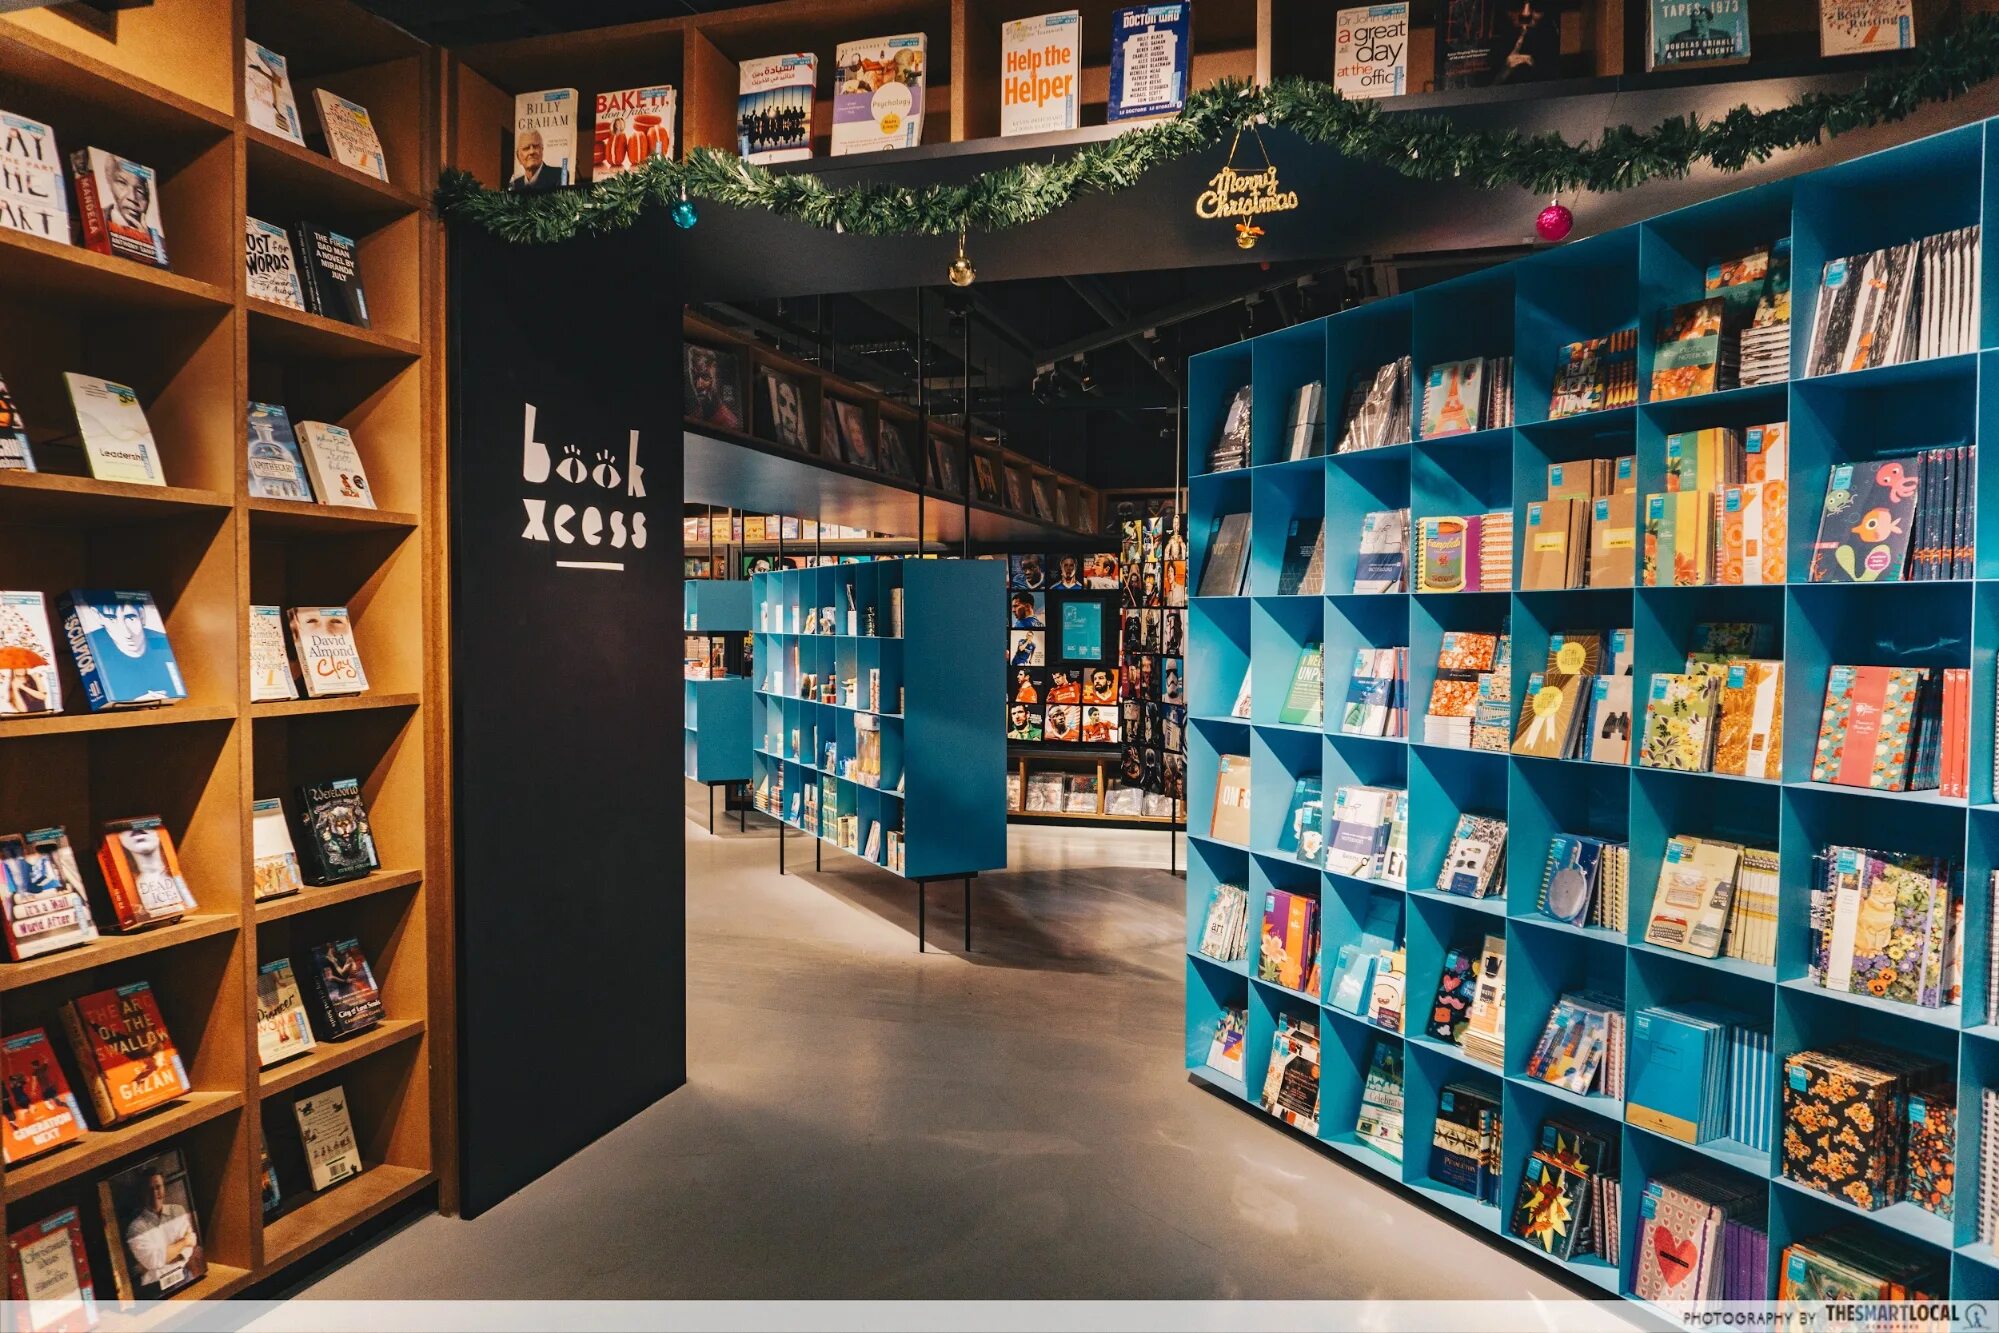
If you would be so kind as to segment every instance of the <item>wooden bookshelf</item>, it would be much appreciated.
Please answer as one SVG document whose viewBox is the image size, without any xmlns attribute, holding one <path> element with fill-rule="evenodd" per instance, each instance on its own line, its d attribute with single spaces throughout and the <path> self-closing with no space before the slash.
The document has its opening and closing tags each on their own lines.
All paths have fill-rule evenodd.
<svg viewBox="0 0 1999 1333">
<path fill-rule="evenodd" d="M 184 704 L 93 716 L 66 665 L 64 714 L 0 722 L 0 831 L 65 824 L 89 875 L 103 820 L 158 812 L 173 833 L 200 909 L 180 922 L 0 968 L 9 1032 L 44 1024 L 76 1083 L 55 1013 L 74 996 L 137 979 L 152 983 L 196 1090 L 162 1110 L 0 1174 L 8 1230 L 75 1203 L 98 1238 L 96 1182 L 140 1153 L 171 1145 L 185 1150 L 209 1275 L 175 1298 L 213 1299 L 250 1286 L 400 1202 L 434 1188 L 453 1207 L 451 1073 L 430 1034 L 451 1031 L 449 790 L 440 719 L 446 708 L 442 584 L 441 232 L 424 210 L 438 164 L 436 52 L 345 0 L 159 0 L 94 30 L 51 8 L 0 16 L 0 107 L 50 123 L 62 150 L 99 146 L 155 167 L 172 269 L 157 270 L 11 232 L 0 232 L 0 311 L 33 318 L 0 318 L 0 375 L 18 398 L 44 472 L 0 474 L 0 553 L 8 586 L 56 594 L 83 585 L 149 589 L 159 604 L 190 692 Z M 251 801 L 350 775 L 363 783 L 384 871 L 263 905 L 253 901 Z M 259 964 L 348 937 L 361 939 L 384 996 L 381 1026 L 268 1072 L 257 1069 L 255 983 Z M 252 604 L 347 604 L 371 681 L 367 696 L 252 705 L 249 694 L 247 607 Z M 284 403 L 293 419 L 338 423 L 354 433 L 381 508 L 363 511 L 249 498 L 243 430 L 246 401 Z M 374 327 L 367 330 L 247 299 L 242 254 L 244 217 L 324 225 L 355 239 Z M 287 55 L 307 125 L 313 87 L 330 87 L 370 107 L 393 174 L 381 183 L 247 125 L 240 86 L 244 35 Z M 297 1094 L 344 1085 L 367 1171 L 264 1224 L 258 1129 L 287 1117 Z M 171 486 L 97 483 L 62 437 L 74 428 L 61 373 L 100 373 L 139 390 Z"/>
</svg>

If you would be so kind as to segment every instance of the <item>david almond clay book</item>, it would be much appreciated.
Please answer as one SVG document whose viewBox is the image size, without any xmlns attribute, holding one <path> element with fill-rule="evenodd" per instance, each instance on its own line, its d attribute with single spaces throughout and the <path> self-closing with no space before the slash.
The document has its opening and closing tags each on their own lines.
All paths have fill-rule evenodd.
<svg viewBox="0 0 1999 1333">
<path fill-rule="evenodd" d="M 298 441 L 315 494 L 322 504 L 372 509 L 376 508 L 373 492 L 354 438 L 348 430 L 335 424 L 303 420 L 298 426 Z"/>
<path fill-rule="evenodd" d="M 254 800 L 252 808 L 254 899 L 259 902 L 299 893 L 304 888 L 297 855 L 280 798 L 273 797 Z"/>
<path fill-rule="evenodd" d="M 107 821 L 97 859 L 122 931 L 175 921 L 198 905 L 182 874 L 173 838 L 159 816 L 146 816 Z"/>
<path fill-rule="evenodd" d="M 66 371 L 64 376 L 93 479 L 159 486 L 166 485 L 153 436 L 136 391 L 127 386 L 99 378 Z"/>
<path fill-rule="evenodd" d="M 375 979 L 358 939 L 351 938 L 312 946 L 304 982 L 312 1003 L 309 1012 L 318 1035 L 325 1040 L 342 1040 L 377 1024 L 383 1016 L 383 1005 Z"/>
<path fill-rule="evenodd" d="M 751 163 L 770 163 L 811 158 L 817 57 L 808 51 L 745 61 L 740 64 L 737 115 L 738 155 Z"/>
<path fill-rule="evenodd" d="M 918 33 L 839 43 L 835 53 L 835 76 L 830 153 L 835 156 L 915 146 L 921 144 L 926 90 L 927 35 Z"/>
<path fill-rule="evenodd" d="M 560 88 L 523 93 L 515 97 L 513 160 L 503 164 L 507 190 L 517 192 L 545 192 L 579 182 L 577 147 L 579 98 L 575 88 Z"/>
<path fill-rule="evenodd" d="M 247 294 L 251 299 L 260 300 L 303 311 L 306 306 L 289 234 L 283 229 L 254 217 L 245 217 L 245 257 Z"/>
<path fill-rule="evenodd" d="M 328 156 L 341 165 L 387 183 L 389 176 L 382 145 L 367 107 L 321 87 L 314 89 L 314 102 L 325 137 Z"/>
<path fill-rule="evenodd" d="M 75 998 L 60 1009 L 60 1016 L 99 1122 L 106 1126 L 118 1124 L 186 1095 L 193 1089 L 148 982 L 141 981 Z"/>
<path fill-rule="evenodd" d="M 21 231 L 63 245 L 72 244 L 67 191 L 63 178 L 63 168 L 53 131 L 48 125 L 0 110 L 0 227 Z"/>
<path fill-rule="evenodd" d="M 75 149 L 71 155 L 84 245 L 93 251 L 162 268 L 169 266 L 160 214 L 157 177 L 152 168 L 94 147 Z"/>
<path fill-rule="evenodd" d="M 9 1234 L 6 1295 L 17 1311 L 22 1333 L 87 1333 L 98 1326 L 98 1314 L 83 1229 L 78 1211 L 73 1205 Z"/>
<path fill-rule="evenodd" d="M 276 606 L 252 605 L 250 609 L 249 640 L 251 664 L 251 697 L 253 703 L 296 699 L 298 695 L 286 648 L 283 610 Z"/>
<path fill-rule="evenodd" d="M 304 146 L 303 128 L 285 57 L 251 39 L 245 38 L 244 93 L 248 119 L 252 126 Z"/>
<path fill-rule="evenodd" d="M 317 1044 L 293 970 L 290 959 L 279 959 L 260 966 L 257 982 L 257 1030 L 260 1068 L 266 1068 L 316 1048 Z"/>
<path fill-rule="evenodd" d="M 64 624 L 64 633 L 92 711 L 166 704 L 187 698 L 187 691 L 157 608 L 147 592 L 123 590 L 72 590 L 62 595 L 59 608 Z"/>
<path fill-rule="evenodd" d="M 252 497 L 309 502 L 313 499 L 313 491 L 293 428 L 285 408 L 281 405 L 250 402 L 247 413 L 248 489 Z"/>
<path fill-rule="evenodd" d="M 205 1256 L 183 1154 L 177 1147 L 160 1152 L 99 1182 L 100 1209 L 106 1230 L 112 1270 L 121 1305 L 158 1299 L 197 1281 L 206 1274 Z"/>
<path fill-rule="evenodd" d="M 54 644 L 43 596 L 39 591 L 0 591 L 0 717 L 61 712 L 62 706 L 60 677 L 55 665 Z"/>
<path fill-rule="evenodd" d="M 323 1190 L 362 1173 L 362 1163 L 343 1088 L 334 1086 L 298 1099 L 292 1106 L 314 1189 Z"/>
<path fill-rule="evenodd" d="M 601 180 L 639 169 L 649 158 L 674 158 L 677 91 L 671 84 L 596 94 L 592 155 L 592 179 Z"/>
<path fill-rule="evenodd" d="M 63 827 L 58 826 L 0 837 L 0 920 L 5 920 L 7 955 L 17 962 L 95 940 L 98 932 L 75 857 Z"/>
<path fill-rule="evenodd" d="M 352 619 L 345 606 L 325 607 L 296 607 L 288 611 L 288 620 L 300 672 L 307 696 L 313 698 L 366 693 L 368 684 L 355 639 Z"/>
<path fill-rule="evenodd" d="M 364 877 L 380 867 L 365 800 L 357 779 L 343 778 L 319 784 L 301 785 L 296 792 L 295 817 L 303 843 L 302 862 L 308 884 L 327 885 Z"/>
<path fill-rule="evenodd" d="M 4 1090 L 5 1134 L 0 1140 L 0 1161 L 11 1167 L 81 1139 L 88 1132 L 77 1100 L 69 1086 L 44 1029 L 36 1027 L 0 1040 L 0 1090 Z"/>
<path fill-rule="evenodd" d="M 1079 123 L 1080 11 L 1073 10 L 1002 22 L 1001 26 L 1001 136 L 1076 129 Z"/>
</svg>

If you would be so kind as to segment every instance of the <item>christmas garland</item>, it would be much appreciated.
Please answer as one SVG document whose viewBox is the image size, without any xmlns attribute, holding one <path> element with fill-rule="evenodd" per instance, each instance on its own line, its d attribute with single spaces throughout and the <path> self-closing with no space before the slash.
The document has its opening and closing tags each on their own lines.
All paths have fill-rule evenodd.
<svg viewBox="0 0 1999 1333">
<path fill-rule="evenodd" d="M 630 227 L 649 206 L 668 207 L 682 226 L 694 225 L 693 199 L 762 210 L 820 228 L 872 236 L 947 235 L 1004 230 L 1044 219 L 1084 193 L 1112 193 L 1130 186 L 1155 167 L 1210 148 L 1252 122 L 1279 126 L 1352 160 L 1385 166 L 1418 180 L 1459 179 L 1489 188 L 1520 187 L 1538 194 L 1622 191 L 1659 177 L 1681 177 L 1703 163 L 1725 172 L 1852 130 L 1899 122 L 1927 103 L 1949 100 L 1999 75 L 1999 15 L 1979 12 L 1920 49 L 1908 63 L 1874 73 L 1848 93 L 1809 92 L 1789 105 L 1758 112 L 1740 105 L 1714 120 L 1675 115 L 1647 131 L 1612 125 L 1592 142 L 1572 145 L 1557 133 L 1525 134 L 1464 128 L 1442 115 L 1388 111 L 1381 100 L 1347 100 L 1326 83 L 1290 77 L 1261 88 L 1227 80 L 1190 96 L 1178 117 L 1079 148 L 1055 160 L 998 167 L 965 184 L 916 186 L 878 183 L 833 187 L 811 172 L 774 173 L 721 150 L 694 148 L 683 163 L 664 158 L 588 187 L 543 193 L 514 193 L 485 189 L 466 171 L 445 171 L 435 197 L 441 214 L 477 225 L 510 242 L 544 244 Z"/>
</svg>

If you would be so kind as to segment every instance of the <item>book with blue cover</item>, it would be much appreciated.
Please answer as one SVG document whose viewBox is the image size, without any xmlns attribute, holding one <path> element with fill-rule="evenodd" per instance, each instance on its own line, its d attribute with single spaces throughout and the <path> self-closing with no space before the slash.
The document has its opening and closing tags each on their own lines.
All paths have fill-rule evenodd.
<svg viewBox="0 0 1999 1333">
<path fill-rule="evenodd" d="M 71 590 L 60 599 L 65 633 L 92 711 L 166 704 L 184 699 L 188 694 L 159 612 L 150 594 L 142 591 L 108 590 Z"/>
<path fill-rule="evenodd" d="M 1143 4 L 1112 11 L 1109 87 L 1106 116 L 1109 121 L 1172 115 L 1183 109 L 1188 91 L 1192 41 L 1190 0 L 1178 0 L 1174 3 Z"/>
<path fill-rule="evenodd" d="M 247 415 L 248 490 L 255 497 L 311 502 L 314 496 L 302 454 L 286 410 L 282 405 L 250 402 Z"/>
<path fill-rule="evenodd" d="M 1308 821 L 1316 830 L 1322 805 L 1321 778 L 1317 773 L 1299 776 L 1295 781 L 1291 804 L 1278 836 L 1277 851 L 1306 859 L 1315 859 L 1305 855 L 1303 834 Z M 1315 839 L 1314 851 L 1318 850 Z"/>
<path fill-rule="evenodd" d="M 1732 1030 L 1748 1022 L 1741 1015 L 1714 1005 L 1695 1003 L 1670 1007 L 1657 1006 L 1641 1010 L 1634 1016 L 1629 1067 L 1628 1121 L 1641 1127 L 1686 1143 L 1702 1143 L 1729 1133 L 1729 1066 Z"/>
</svg>

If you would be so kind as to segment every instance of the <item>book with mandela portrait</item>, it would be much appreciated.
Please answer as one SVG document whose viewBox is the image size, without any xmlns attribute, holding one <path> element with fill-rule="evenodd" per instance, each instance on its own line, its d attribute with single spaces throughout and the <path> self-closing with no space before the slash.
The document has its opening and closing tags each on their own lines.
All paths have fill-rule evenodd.
<svg viewBox="0 0 1999 1333">
<path fill-rule="evenodd" d="M 70 156 L 84 245 L 95 252 L 167 269 L 168 259 L 161 217 L 157 175 L 151 167 L 93 147 L 75 149 Z"/>
<path fill-rule="evenodd" d="M 356 778 L 341 778 L 318 784 L 300 785 L 294 806 L 302 866 L 308 884 L 327 885 L 363 877 L 380 868 L 365 797 Z"/>
</svg>

